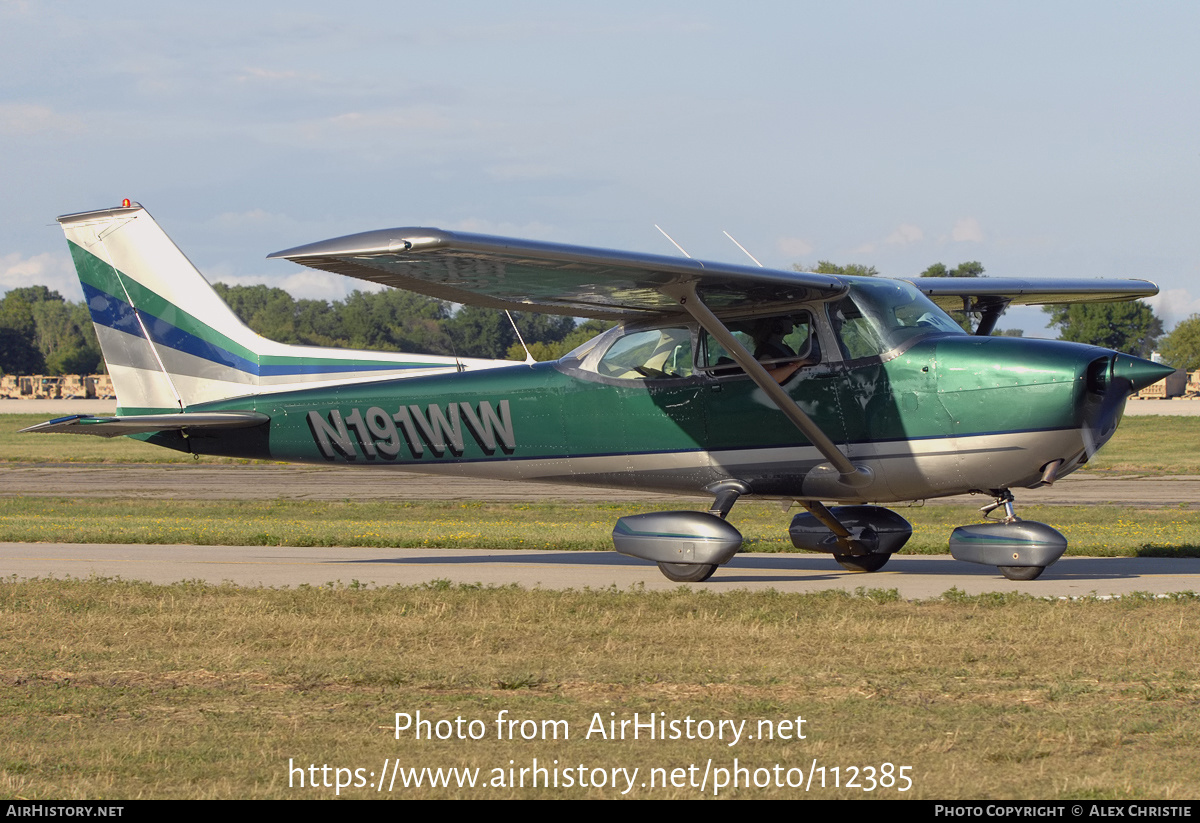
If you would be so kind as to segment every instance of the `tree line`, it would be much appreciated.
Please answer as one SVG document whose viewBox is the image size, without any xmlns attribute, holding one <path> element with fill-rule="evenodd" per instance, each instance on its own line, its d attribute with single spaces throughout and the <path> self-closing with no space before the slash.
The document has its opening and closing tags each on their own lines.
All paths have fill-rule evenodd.
<svg viewBox="0 0 1200 823">
<path fill-rule="evenodd" d="M 577 325 L 575 318 L 528 312 L 513 312 L 511 321 L 504 311 L 472 306 L 457 307 L 445 301 L 405 291 L 388 289 L 378 292 L 355 291 L 342 301 L 295 299 L 282 289 L 265 286 L 229 286 L 218 283 L 213 288 L 247 325 L 262 336 L 284 343 L 495 359 L 526 359 L 513 324 L 537 359 L 555 359 L 609 326 L 592 321 Z"/>
<path fill-rule="evenodd" d="M 575 318 L 515 311 L 511 322 L 503 311 L 470 306 L 458 307 L 437 299 L 393 289 L 370 293 L 357 291 L 340 301 L 295 299 L 282 289 L 265 286 L 230 286 L 218 283 L 213 287 L 243 322 L 260 335 L 283 343 L 525 361 L 526 356 L 513 327 L 514 321 L 535 360 L 554 360 L 612 325 L 595 319 L 580 323 Z M 7 374 L 86 374 L 102 371 L 103 361 L 86 305 L 65 300 L 59 293 L 40 285 L 11 289 L 0 301 L 0 372 Z M 1161 322 L 1146 303 L 1135 301 L 1046 306 L 1051 326 L 1059 331 L 1059 339 L 1091 344 L 1146 357 L 1157 348 L 1167 364 L 1191 370 L 1200 368 L 1200 315 L 1194 315 L 1163 337 Z M 983 277 L 985 268 L 977 261 L 968 261 L 951 268 L 937 262 L 921 273 L 923 277 Z M 878 276 L 874 266 L 820 262 L 815 266 L 794 265 L 795 270 L 858 276 Z M 1020 329 L 994 331 L 998 335 L 1021 335 Z M 972 324 L 969 317 L 959 320 L 969 332 Z"/>
<path fill-rule="evenodd" d="M 536 360 L 556 359 L 612 325 L 593 320 L 579 323 L 573 318 L 526 312 L 513 312 L 511 321 L 504 311 L 468 306 L 460 307 L 432 298 L 392 289 L 372 293 L 357 291 L 340 301 L 295 299 L 282 289 L 265 286 L 233 286 L 217 283 L 213 288 L 243 322 L 260 335 L 283 343 L 480 358 L 526 360 L 525 350 L 518 341 L 514 323 Z M 104 369 L 101 353 L 86 304 L 67 301 L 58 292 L 39 285 L 12 289 L 0 300 L 0 374 L 94 374 Z"/>
<path fill-rule="evenodd" d="M 56 291 L 39 285 L 11 289 L 0 301 L 0 372 L 7 374 L 95 374 L 102 364 L 99 346 L 87 307 L 82 303 L 69 303 Z"/>
</svg>

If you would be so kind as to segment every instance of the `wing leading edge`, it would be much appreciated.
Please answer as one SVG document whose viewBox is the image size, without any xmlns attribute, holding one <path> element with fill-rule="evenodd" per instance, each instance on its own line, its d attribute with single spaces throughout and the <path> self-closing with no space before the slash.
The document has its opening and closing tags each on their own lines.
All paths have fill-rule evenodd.
<svg viewBox="0 0 1200 823">
<path fill-rule="evenodd" d="M 946 311 L 982 311 L 997 303 L 1005 305 L 1033 305 L 1123 301 L 1151 297 L 1158 293 L 1157 285 L 1147 280 L 1078 280 L 1055 278 L 1033 280 L 1020 278 L 994 277 L 963 278 L 944 277 L 940 278 L 915 278 L 907 280 Z"/>
<path fill-rule="evenodd" d="M 678 258 L 418 228 L 397 228 L 338 238 L 274 253 L 269 259 L 287 259 L 303 265 L 460 303 L 496 308 L 609 319 L 681 313 L 677 301 L 663 294 L 662 288 L 683 282 L 695 282 L 699 296 L 717 313 L 770 310 L 840 297 L 848 285 L 838 276 L 772 270 Z"/>
<path fill-rule="evenodd" d="M 835 299 L 847 293 L 848 281 L 840 276 L 787 271 L 423 228 L 394 228 L 346 236 L 276 252 L 268 259 L 286 259 L 310 267 L 427 295 L 457 303 L 504 309 L 619 320 L 681 314 L 679 302 L 667 295 L 673 285 L 694 283 L 698 297 L 718 316 L 784 311 L 802 304 Z M 1157 285 L 1145 280 L 1035 280 L 983 277 L 979 278 L 916 278 L 909 281 L 945 310 L 999 313 L 1006 306 L 1139 299 L 1157 294 Z"/>
</svg>

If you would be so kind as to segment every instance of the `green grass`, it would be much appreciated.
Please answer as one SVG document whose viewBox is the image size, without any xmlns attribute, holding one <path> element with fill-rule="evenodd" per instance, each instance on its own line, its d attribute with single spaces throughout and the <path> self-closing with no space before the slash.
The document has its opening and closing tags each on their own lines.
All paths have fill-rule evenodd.
<svg viewBox="0 0 1200 823">
<path fill-rule="evenodd" d="M 195 458 L 183 452 L 156 446 L 126 437 L 99 437 L 89 434 L 22 434 L 19 430 L 49 420 L 50 416 L 41 414 L 0 414 L 0 461 L 8 463 L 191 463 Z M 201 457 L 200 463 L 227 463 L 244 462 L 222 457 Z"/>
<path fill-rule="evenodd" d="M 51 416 L 32 414 L 0 414 L 0 462 L 31 463 L 169 463 L 192 462 L 196 459 L 189 454 L 155 446 L 127 437 L 106 438 L 93 435 L 20 433 L 20 429 L 47 421 Z M 225 458 L 201 457 L 199 462 L 214 463 L 247 462 Z"/>
<path fill-rule="evenodd" d="M 1200 475 L 1200 417 L 1178 416 L 1140 416 L 1124 418 L 1112 440 L 1102 448 L 1087 466 L 1086 471 L 1106 474 L 1163 475 Z"/>
<path fill-rule="evenodd" d="M 0 797 L 42 800 L 84 798 L 329 798 L 335 789 L 289 786 L 289 763 L 380 772 L 386 759 L 410 766 L 480 768 L 485 779 L 533 764 L 640 769 L 636 798 L 693 798 L 712 795 L 693 787 L 642 788 L 647 769 L 730 768 L 825 768 L 826 789 L 739 788 L 721 792 L 724 797 L 1019 799 L 1193 799 L 1200 791 L 1200 606 L 1195 596 L 1050 602 L 1014 595 L 967 596 L 953 590 L 938 600 L 910 604 L 890 589 L 818 594 L 532 590 L 435 584 L 395 588 L 338 587 L 267 590 L 190 583 L 164 586 L 118 581 L 6 580 L 0 591 Z M 0 498 L 0 540 L 607 549 L 616 517 L 670 506 L 570 504 L 242 502 Z M 1067 535 L 1073 555 L 1196 555 L 1197 515 L 1190 508 L 1023 507 L 1022 516 L 1052 523 Z M 1112 473 L 1200 473 L 1189 446 L 1200 424 L 1187 418 L 1133 418 L 1089 469 Z M 660 712 L 670 719 L 806 721 L 804 740 L 605 740 L 583 736 L 593 721 Z M 126 462 L 191 459 L 129 440 L 12 434 L 38 417 L 0 427 L 0 454 L 29 462 Z M 949 530 L 978 516 L 974 506 L 939 505 L 899 510 L 916 527 L 908 552 L 945 553 Z M 387 794 L 351 786 L 346 797 L 620 797 L 612 788 L 397 789 Z M 774 505 L 742 502 L 731 517 L 753 551 L 787 551 L 787 515 Z M 428 720 L 480 719 L 489 725 L 480 741 L 395 739 L 394 714 L 419 712 Z M 832 775 L 884 764 L 909 767 L 912 790 L 834 788 Z M 493 721 L 503 710 L 516 719 L 567 721 L 569 740 L 497 740 Z"/>
<path fill-rule="evenodd" d="M 687 508 L 688 503 L 648 504 L 427 502 L 392 503 L 285 500 L 267 501 L 184 501 L 107 498 L 13 498 L 0 498 L 0 540 L 16 542 L 171 543 L 206 545 L 244 545 L 422 547 L 494 549 L 610 550 L 612 526 L 619 517 L 650 511 Z M 1085 556 L 1200 556 L 1200 509 L 1072 506 L 1022 506 L 1021 516 L 1055 525 L 1069 540 L 1069 554 Z M 914 534 L 903 554 L 944 554 L 953 527 L 980 520 L 976 506 L 938 505 L 898 510 L 914 525 Z M 747 552 L 794 552 L 786 533 L 795 510 L 786 514 L 770 503 L 743 502 L 734 508 L 729 521 L 743 533 Z"/>
<path fill-rule="evenodd" d="M 501 768 L 541 765 L 658 768 L 750 767 L 826 768 L 827 789 L 728 788 L 724 797 L 914 798 L 1195 798 L 1200 788 L 1200 602 L 1194 597 L 1049 602 L 1018 596 L 968 597 L 956 592 L 936 601 L 904 603 L 891 592 L 813 594 L 523 590 L 434 584 L 420 587 L 269 590 L 187 584 L 164 586 L 111 581 L 38 580 L 0 584 L 0 796 L 39 799 L 166 797 L 327 798 L 335 789 L 289 787 L 288 762 L 380 771 L 387 757 L 411 766 Z M 677 720 L 780 721 L 805 718 L 803 740 L 608 740 L 584 736 L 594 719 L 631 719 L 634 712 Z M 427 720 L 481 719 L 487 732 L 480 740 L 396 740 L 394 713 L 417 713 Z M 833 788 L 831 771 L 886 763 L 910 767 L 911 791 Z M 392 797 L 620 797 L 614 789 L 394 789 Z M 503 710 L 514 720 L 567 720 L 569 739 L 497 740 L 495 720 Z M 700 798 L 697 787 L 641 788 L 631 798 Z M 378 797 L 373 787 L 343 790 L 343 797 Z"/>
</svg>

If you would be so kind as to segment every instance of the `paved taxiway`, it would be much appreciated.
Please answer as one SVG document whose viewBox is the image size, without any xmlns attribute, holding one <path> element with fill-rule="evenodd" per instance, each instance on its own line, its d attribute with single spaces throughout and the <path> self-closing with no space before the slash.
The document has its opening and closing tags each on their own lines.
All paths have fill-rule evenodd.
<svg viewBox="0 0 1200 823">
<path fill-rule="evenodd" d="M 506 551 L 352 548 L 225 547 L 178 545 L 137 545 L 0 543 L 0 569 L 18 577 L 109 577 L 165 583 L 187 580 L 275 587 L 330 584 L 410 585 L 445 579 L 457 583 L 550 588 L 674 589 L 680 585 L 666 580 L 651 564 L 609 552 Z M 1080 597 L 1148 593 L 1200 592 L 1200 559 L 1094 558 L 1065 558 L 1033 582 L 1006 581 L 991 568 L 958 562 L 946 556 L 897 556 L 880 572 L 865 575 L 845 573 L 830 558 L 816 555 L 739 555 L 707 582 L 690 586 L 716 592 L 744 589 L 773 589 L 786 592 L 807 592 L 835 589 L 852 591 L 859 587 L 895 589 L 906 599 L 933 598 L 953 588 L 967 593 L 1020 592 L 1049 597 Z"/>
</svg>

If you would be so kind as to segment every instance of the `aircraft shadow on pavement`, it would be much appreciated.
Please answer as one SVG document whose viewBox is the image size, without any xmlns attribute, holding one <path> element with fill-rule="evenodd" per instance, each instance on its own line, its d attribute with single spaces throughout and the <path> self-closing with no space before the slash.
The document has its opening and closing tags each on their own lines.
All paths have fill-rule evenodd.
<svg viewBox="0 0 1200 823">
<path fill-rule="evenodd" d="M 853 576 L 869 586 L 872 580 L 882 582 L 894 574 L 908 575 L 999 577 L 994 567 L 951 561 L 944 557 L 899 556 L 881 571 L 870 574 L 855 574 L 841 570 L 831 558 L 823 555 L 791 554 L 746 554 L 737 556 L 719 571 L 719 582 L 762 582 L 776 579 L 782 581 L 795 579 L 789 576 L 768 576 L 738 572 L 767 571 L 819 573 L 833 580 Z M 555 552 L 461 553 L 452 549 L 416 556 L 334 561 L 332 565 L 371 563 L 409 565 L 444 564 L 448 565 L 499 564 L 625 567 L 651 570 L 655 567 L 646 561 L 610 552 Z M 1115 580 L 1149 576 L 1200 573 L 1200 558 L 1116 558 L 1066 557 L 1045 571 L 1041 579 Z"/>
<path fill-rule="evenodd" d="M 637 566 L 654 567 L 645 561 L 611 552 L 570 552 L 544 553 L 516 552 L 504 554 L 458 554 L 453 550 L 444 550 L 446 554 L 432 554 L 413 557 L 401 557 L 338 561 L 334 563 L 356 563 L 407 564 L 419 565 L 438 564 L 451 565 L 492 563 L 554 565 Z"/>
</svg>

